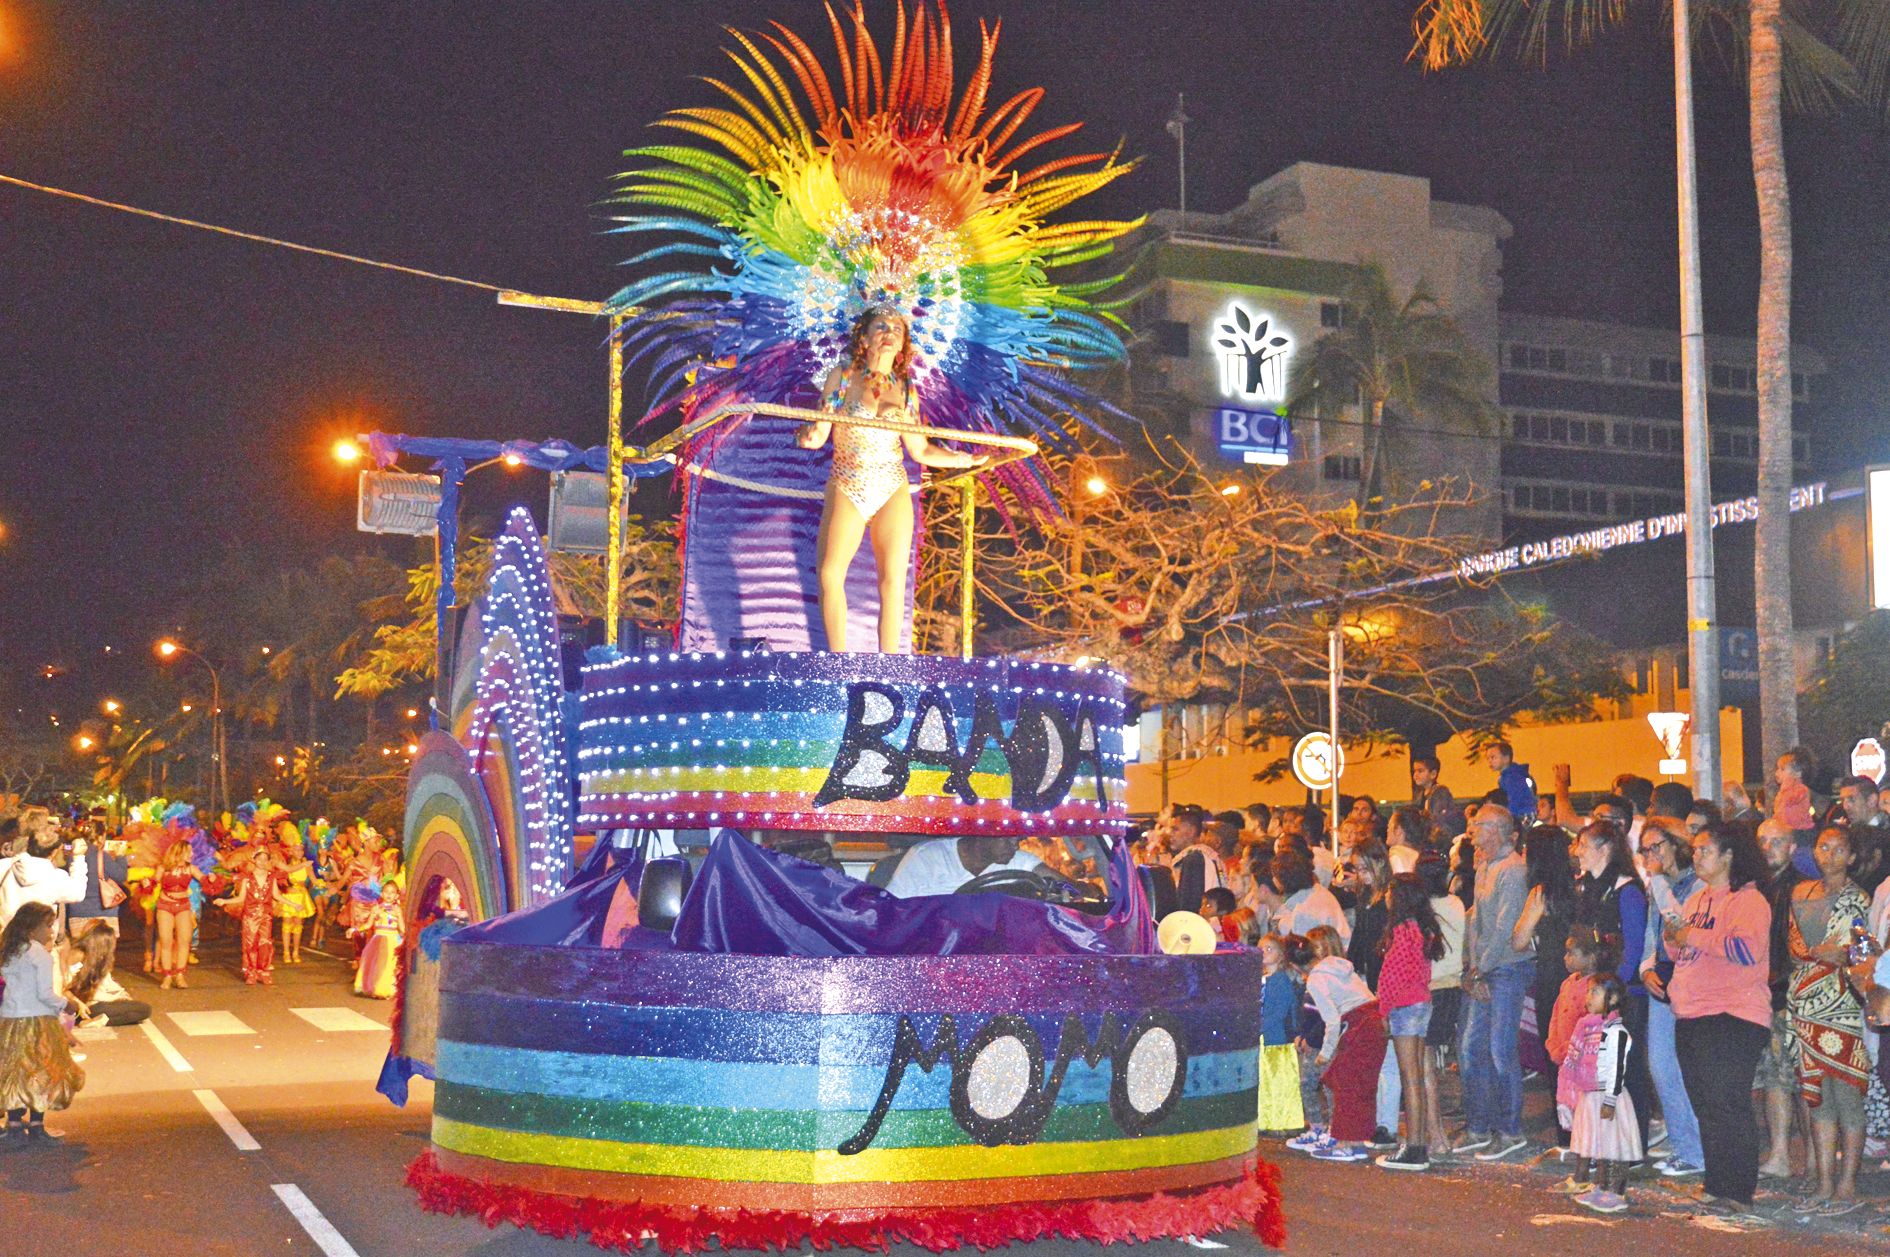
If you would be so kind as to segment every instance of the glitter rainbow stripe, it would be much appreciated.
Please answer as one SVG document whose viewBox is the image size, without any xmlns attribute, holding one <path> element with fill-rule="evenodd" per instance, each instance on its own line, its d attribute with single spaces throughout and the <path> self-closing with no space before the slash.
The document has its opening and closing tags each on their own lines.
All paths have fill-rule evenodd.
<svg viewBox="0 0 1890 1257">
<path fill-rule="evenodd" d="M 433 1143 L 447 1169 L 485 1181 L 598 1198 L 715 1202 L 749 1208 L 885 1207 L 1132 1195 L 1238 1180 L 1254 1160 L 1258 1030 L 1256 957 L 925 957 L 828 960 L 543 948 L 447 942 L 444 953 Z M 924 1063 L 900 1054 L 901 1037 L 936 1047 L 946 1026 L 954 1026 L 960 1053 Z M 1112 1040 L 1114 1050 L 1083 1054 L 1129 1024 L 1161 1028 Z M 1041 1050 L 1026 1069 L 1020 1041 Z"/>
<path fill-rule="evenodd" d="M 849 654 L 724 652 L 633 656 L 585 668 L 577 758 L 581 786 L 578 827 L 587 830 L 640 825 L 695 827 L 719 823 L 741 827 L 804 828 L 879 832 L 1119 834 L 1127 822 L 1123 772 L 1124 680 L 1112 671 L 1026 660 Z M 861 683 L 879 687 L 904 704 L 898 722 L 884 734 L 886 745 L 908 747 L 924 696 L 939 695 L 951 706 L 950 745 L 969 744 L 981 702 L 995 723 L 967 776 L 974 800 L 949 790 L 946 768 L 916 761 L 896 798 L 821 798 L 839 761 L 849 728 L 849 694 Z M 1093 731 L 1095 763 L 1084 760 L 1062 792 L 1034 807 L 1017 807 L 1012 758 L 1004 743 L 1032 710 L 1050 710 L 1066 732 L 1088 720 Z M 1057 749 L 1048 767 L 1074 752 Z"/>
</svg>

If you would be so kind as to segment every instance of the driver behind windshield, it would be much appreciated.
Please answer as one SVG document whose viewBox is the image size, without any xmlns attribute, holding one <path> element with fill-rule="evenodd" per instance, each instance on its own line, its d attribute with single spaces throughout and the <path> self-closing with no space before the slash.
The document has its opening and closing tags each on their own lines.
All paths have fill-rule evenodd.
<svg viewBox="0 0 1890 1257">
<path fill-rule="evenodd" d="M 1018 838 L 980 835 L 924 841 L 909 848 L 886 885 L 886 891 L 900 898 L 952 894 L 980 874 L 1002 869 L 1043 872 L 1045 867 L 1037 857 L 1021 850 Z"/>
</svg>

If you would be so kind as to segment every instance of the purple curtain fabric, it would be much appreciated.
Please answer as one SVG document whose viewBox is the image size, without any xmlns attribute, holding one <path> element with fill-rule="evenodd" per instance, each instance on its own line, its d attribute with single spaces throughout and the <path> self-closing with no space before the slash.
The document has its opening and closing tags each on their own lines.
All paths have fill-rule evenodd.
<svg viewBox="0 0 1890 1257">
<path fill-rule="evenodd" d="M 797 422 L 755 416 L 699 456 L 715 476 L 692 476 L 685 508 L 680 648 L 689 652 L 725 649 L 732 637 L 763 637 L 776 652 L 827 649 L 819 612 L 816 547 L 832 447 L 808 452 L 794 445 Z M 871 648 L 877 641 L 877 570 L 869 538 L 863 541 L 848 574 L 849 644 L 853 649 Z M 909 563 L 902 649 L 911 649 L 911 609 L 922 521 L 915 521 L 913 554 Z M 802 495 L 769 494 L 718 477 L 730 477 Z"/>
<path fill-rule="evenodd" d="M 1112 904 L 1108 914 L 1098 917 L 1000 894 L 900 898 L 819 865 L 760 847 L 726 831 L 714 841 L 670 936 L 679 951 L 811 957 L 1000 954 L 1012 955 L 1095 954 L 1151 954 L 1157 952 L 1152 916 L 1121 843 L 1111 861 Z"/>
</svg>

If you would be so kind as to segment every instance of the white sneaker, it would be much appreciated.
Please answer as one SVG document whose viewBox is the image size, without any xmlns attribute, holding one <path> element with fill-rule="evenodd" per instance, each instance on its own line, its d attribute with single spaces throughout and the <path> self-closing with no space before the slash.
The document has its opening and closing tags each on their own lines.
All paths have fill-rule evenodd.
<svg viewBox="0 0 1890 1257">
<path fill-rule="evenodd" d="M 1322 1144 L 1331 1142 L 1327 1127 L 1320 1125 L 1313 1125 L 1299 1135 L 1287 1141 L 1285 1146 L 1291 1150 L 1302 1152 L 1311 1152 Z"/>
</svg>

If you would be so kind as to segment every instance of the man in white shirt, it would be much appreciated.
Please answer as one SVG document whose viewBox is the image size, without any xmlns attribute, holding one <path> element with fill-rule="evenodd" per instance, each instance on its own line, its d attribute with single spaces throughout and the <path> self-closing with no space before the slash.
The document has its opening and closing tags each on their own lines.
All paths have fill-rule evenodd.
<svg viewBox="0 0 1890 1257">
<path fill-rule="evenodd" d="M 34 840 L 56 831 L 56 822 L 44 808 L 33 808 L 0 824 L 0 913 L 0 929 L 4 929 L 22 903 L 39 902 L 53 907 L 78 901 L 85 896 L 88 846 L 84 839 L 75 840 L 69 869 L 61 869 L 48 859 L 29 853 Z"/>
<path fill-rule="evenodd" d="M 1045 868 L 1040 860 L 1020 850 L 1018 838 L 980 835 L 932 840 L 916 844 L 905 853 L 885 887 L 888 892 L 900 898 L 952 894 L 982 873 L 1003 869 L 1037 872 Z"/>
</svg>

